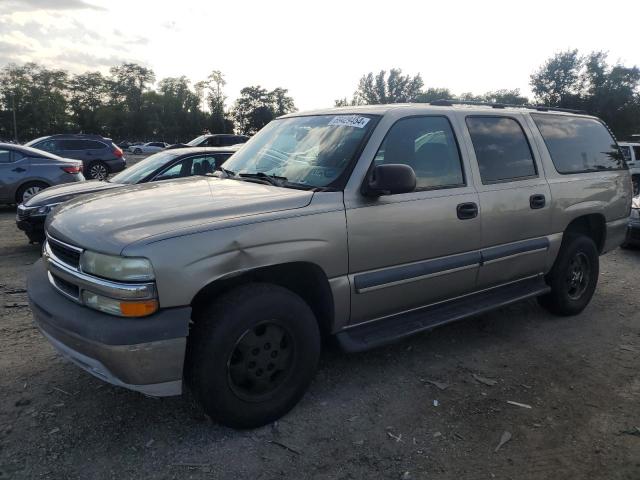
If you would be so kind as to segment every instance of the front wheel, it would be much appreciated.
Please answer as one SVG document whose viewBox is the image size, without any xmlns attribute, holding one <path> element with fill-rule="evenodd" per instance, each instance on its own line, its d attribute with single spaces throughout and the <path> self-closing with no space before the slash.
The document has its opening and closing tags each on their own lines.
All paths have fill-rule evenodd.
<svg viewBox="0 0 640 480">
<path fill-rule="evenodd" d="M 255 428 L 277 420 L 295 406 L 306 390 L 314 377 L 320 353 L 320 333 L 315 316 L 307 304 L 297 295 L 282 287 L 270 284 L 254 283 L 242 286 L 224 295 L 214 302 L 196 313 L 195 323 L 189 335 L 186 378 L 196 398 L 210 416 L 224 425 L 236 428 Z"/>
<path fill-rule="evenodd" d="M 545 308 L 554 314 L 566 316 L 575 315 L 583 311 L 590 301 L 595 291 L 599 273 L 599 255 L 595 244 L 592 239 L 583 235 L 566 234 L 556 262 L 547 277 L 547 282 L 551 288 L 551 292 L 539 298 L 539 303 Z"/>
<path fill-rule="evenodd" d="M 133 153 L 136 155 L 138 155 L 142 154 L 142 150 L 139 148 L 135 148 L 137 149 L 134 149 Z"/>
</svg>

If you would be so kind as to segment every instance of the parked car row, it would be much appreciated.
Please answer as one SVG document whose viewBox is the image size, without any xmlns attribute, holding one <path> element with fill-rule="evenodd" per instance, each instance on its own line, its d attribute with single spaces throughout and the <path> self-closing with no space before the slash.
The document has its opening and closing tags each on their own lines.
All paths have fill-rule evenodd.
<svg viewBox="0 0 640 480">
<path fill-rule="evenodd" d="M 74 134 L 60 134 L 41 137 L 28 142 L 25 146 L 51 153 L 59 157 L 76 159 L 82 161 L 86 178 L 101 180 L 105 179 L 110 174 L 122 171 L 126 166 L 126 161 L 123 155 L 123 151 L 109 139 L 96 135 Z"/>
<path fill-rule="evenodd" d="M 45 151 L 15 144 L 0 143 L 0 203 L 14 203 L 21 204 L 27 201 L 42 190 L 52 185 L 83 181 L 83 162 L 76 160 L 64 159 Z"/>
<path fill-rule="evenodd" d="M 43 259 L 35 264 L 28 277 L 28 293 L 36 325 L 57 350 L 99 379 L 152 396 L 178 395 L 187 383 L 210 417 L 232 427 L 251 428 L 276 420 L 296 405 L 315 375 L 323 337 L 333 337 L 346 351 L 361 351 L 527 298 L 537 298 L 543 307 L 558 315 L 578 315 L 588 304 L 597 286 L 600 256 L 629 240 L 632 197 L 630 173 L 617 143 L 603 123 L 596 117 L 548 108 L 506 108 L 502 106 L 467 106 L 441 101 L 430 104 L 363 106 L 291 114 L 272 121 L 213 173 L 212 151 L 164 150 L 113 179 L 125 184 L 128 176 L 159 181 L 100 188 L 56 206 L 46 217 Z M 31 198 L 22 209 L 37 209 L 75 195 L 75 186 L 56 189 L 48 199 Z M 633 218 L 638 219 L 638 200 L 633 200 Z"/>
</svg>

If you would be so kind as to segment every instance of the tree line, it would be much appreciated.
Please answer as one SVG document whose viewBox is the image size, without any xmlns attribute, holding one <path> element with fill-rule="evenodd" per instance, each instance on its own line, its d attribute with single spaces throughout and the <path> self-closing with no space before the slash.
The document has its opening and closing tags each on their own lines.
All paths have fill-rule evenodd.
<svg viewBox="0 0 640 480">
<path fill-rule="evenodd" d="M 55 133 L 96 133 L 118 140 L 161 140 L 169 143 L 184 142 L 204 132 L 253 134 L 274 118 L 295 110 L 295 104 L 285 88 L 279 88 L 269 91 L 259 86 L 250 86 L 242 89 L 238 98 L 231 108 L 227 110 L 224 75 L 219 71 L 214 71 L 205 79 L 192 84 L 185 76 L 163 78 L 157 82 L 152 69 L 131 62 L 112 67 L 108 76 L 96 71 L 72 75 L 63 70 L 52 69 L 33 63 L 21 65 L 7 65 L 0 72 L 0 138 L 13 139 L 16 131 L 21 142 L 40 136 Z"/>
<path fill-rule="evenodd" d="M 236 101 L 228 108 L 224 73 L 215 70 L 204 80 L 192 84 L 185 76 L 164 78 L 157 82 L 152 69 L 129 62 L 111 68 L 109 74 L 90 72 L 72 75 L 63 70 L 49 69 L 34 63 L 8 65 L 0 70 L 0 138 L 9 139 L 14 137 L 14 111 L 16 130 L 21 141 L 52 133 L 97 133 L 119 140 L 162 140 L 170 143 L 188 140 L 204 132 L 253 134 L 276 117 L 297 110 L 286 88 L 265 89 L 260 86 L 249 86 L 242 89 Z M 517 89 L 501 89 L 480 94 L 466 93 L 456 94 L 447 88 L 426 87 L 421 75 L 406 75 L 399 68 L 362 75 L 351 98 L 346 97 L 335 101 L 335 106 L 414 102 L 429 102 L 440 99 L 450 99 L 523 105 L 532 104 L 583 110 L 602 118 L 620 139 L 640 133 L 640 69 L 610 62 L 605 52 L 597 51 L 583 55 L 577 50 L 566 50 L 551 57 L 530 75 L 530 83 L 534 98 L 530 99 Z"/>
<path fill-rule="evenodd" d="M 635 66 L 630 67 L 615 63 L 610 63 L 606 52 L 598 51 L 583 55 L 577 50 L 568 50 L 554 55 L 530 75 L 530 83 L 534 96 L 532 100 L 521 94 L 519 89 L 500 89 L 479 95 L 464 93 L 457 95 L 447 88 L 425 88 L 421 74 L 413 76 L 403 74 L 401 69 L 397 68 L 375 74 L 371 72 L 362 76 L 351 99 L 343 98 L 335 101 L 335 106 L 414 102 L 425 103 L 440 99 L 445 99 L 523 105 L 539 105 L 580 110 L 599 117 L 605 121 L 619 139 L 625 139 L 634 134 L 640 134 L 640 69 Z"/>
</svg>

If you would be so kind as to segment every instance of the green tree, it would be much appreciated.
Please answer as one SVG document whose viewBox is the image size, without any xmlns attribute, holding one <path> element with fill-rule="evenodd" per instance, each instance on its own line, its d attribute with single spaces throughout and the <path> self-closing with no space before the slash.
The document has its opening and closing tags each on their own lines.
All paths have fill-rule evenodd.
<svg viewBox="0 0 640 480">
<path fill-rule="evenodd" d="M 277 88 L 271 92 L 259 86 L 250 86 L 242 89 L 240 93 L 240 97 L 236 100 L 233 111 L 233 115 L 238 129 L 242 134 L 254 134 L 275 118 L 290 112 L 295 111 L 295 105 L 293 99 L 287 95 L 287 89 Z"/>
<path fill-rule="evenodd" d="M 571 108 L 580 107 L 580 96 L 583 86 L 583 79 L 581 72 L 584 62 L 577 49 L 560 52 L 549 59 L 536 71 L 530 76 L 533 93 L 543 105 Z"/>
<path fill-rule="evenodd" d="M 44 68 L 34 63 L 28 63 L 21 66 L 10 64 L 0 71 L 0 97 L 2 104 L 2 109 L 9 113 L 2 115 L 6 125 L 2 128 L 3 135 L 10 137 L 12 129 L 12 109 L 15 104 L 18 131 L 20 140 L 33 138 L 33 136 L 67 131 L 72 127 L 67 110 L 68 105 L 66 91 L 68 76 L 64 71 Z"/>
<path fill-rule="evenodd" d="M 353 98 L 352 103 L 357 105 L 372 104 L 404 103 L 417 101 L 422 93 L 424 83 L 419 73 L 412 77 L 409 75 L 402 75 L 402 70 L 398 68 L 392 68 L 387 76 L 386 71 L 382 70 L 376 75 L 371 72 L 361 77 L 356 91 Z"/>
<path fill-rule="evenodd" d="M 68 85 L 69 97 L 69 105 L 74 122 L 80 131 L 87 133 L 103 133 L 104 126 L 101 121 L 101 111 L 105 106 L 108 99 L 109 84 L 103 75 L 99 72 L 89 72 L 73 76 L 70 80 Z"/>
</svg>

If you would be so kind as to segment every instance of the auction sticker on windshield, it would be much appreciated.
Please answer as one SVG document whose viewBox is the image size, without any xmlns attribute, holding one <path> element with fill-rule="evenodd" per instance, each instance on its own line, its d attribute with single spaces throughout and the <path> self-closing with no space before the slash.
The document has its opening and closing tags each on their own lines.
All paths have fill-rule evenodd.
<svg viewBox="0 0 640 480">
<path fill-rule="evenodd" d="M 370 119 L 369 118 L 356 115 L 350 115 L 346 116 L 337 116 L 332 119 L 328 124 L 330 126 L 348 126 L 358 128 L 362 128 L 366 126 Z"/>
</svg>

